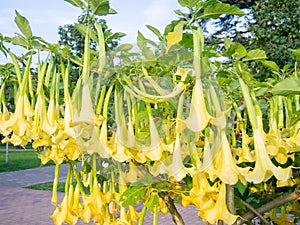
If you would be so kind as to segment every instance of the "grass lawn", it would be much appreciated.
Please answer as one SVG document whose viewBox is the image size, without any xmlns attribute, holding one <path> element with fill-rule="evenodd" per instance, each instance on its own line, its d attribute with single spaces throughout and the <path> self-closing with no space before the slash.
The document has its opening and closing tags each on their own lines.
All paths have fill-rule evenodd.
<svg viewBox="0 0 300 225">
<path fill-rule="evenodd" d="M 44 183 L 36 184 L 24 187 L 22 188 L 25 188 L 37 190 L 41 190 L 52 191 L 53 187 L 53 182 L 48 182 Z M 58 184 L 57 191 L 60 192 L 65 192 L 65 182 L 59 182 Z M 83 189 L 86 194 L 89 194 L 89 189 L 83 186 L 83 183 L 82 185 Z M 73 183 L 74 188 L 75 188 L 76 182 Z"/>
<path fill-rule="evenodd" d="M 9 151 L 9 159 L 7 164 L 5 161 L 6 152 L 4 151 L 0 151 L 0 173 L 5 172 L 21 170 L 25 169 L 34 168 L 42 166 L 41 162 L 37 155 L 34 151 L 19 151 L 15 150 L 17 151 Z M 55 165 L 51 162 L 46 164 L 47 165 Z"/>
<path fill-rule="evenodd" d="M 36 184 L 24 187 L 25 188 L 37 190 L 41 190 L 52 191 L 53 187 L 53 182 L 48 182 L 44 183 Z M 57 191 L 60 192 L 64 192 L 65 184 L 64 182 L 59 182 L 58 185 Z"/>
</svg>

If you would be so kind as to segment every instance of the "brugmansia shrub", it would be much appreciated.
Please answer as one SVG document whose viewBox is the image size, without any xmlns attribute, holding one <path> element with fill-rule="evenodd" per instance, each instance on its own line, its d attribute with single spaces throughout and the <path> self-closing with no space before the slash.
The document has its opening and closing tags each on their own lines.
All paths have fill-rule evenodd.
<svg viewBox="0 0 300 225">
<path fill-rule="evenodd" d="M 224 38 L 224 52 L 205 45 L 201 28 L 193 25 L 193 18 L 189 21 L 175 21 L 166 27 L 164 35 L 153 26 L 148 26 L 159 38 L 158 44 L 138 33 L 136 49 L 132 44 L 122 44 L 113 52 L 107 53 L 101 25 L 97 23 L 81 29 L 85 37 L 84 56 L 80 59 L 68 56 L 67 51 L 32 35 L 28 21 L 17 12 L 16 21 L 22 33 L 21 37 L 28 48 L 49 51 L 49 59 L 43 62 L 38 60 L 36 75 L 31 71 L 33 51 L 28 51 L 25 69 L 21 68 L 14 54 L 4 47 L 12 59 L 16 80 L 4 79 L 1 84 L 1 113 L 0 126 L 1 134 L 5 137 L 2 141 L 24 146 L 30 142 L 44 164 L 51 160 L 56 164 L 52 201 L 57 206 L 51 217 L 55 224 L 75 224 L 79 219 L 87 223 L 93 220 L 95 224 L 143 224 L 146 212 L 150 210 L 153 215 L 153 224 L 158 224 L 158 213 L 171 213 L 175 224 L 184 224 L 173 200 L 184 206 L 195 205 L 202 220 L 213 224 L 221 220 L 228 224 L 242 223 L 255 217 L 264 214 L 278 224 L 293 224 L 299 212 L 299 175 L 293 172 L 299 164 L 300 137 L 299 102 L 299 79 L 296 69 L 289 73 L 290 78 L 277 84 L 281 70 L 273 62 L 267 61 L 265 53 L 258 49 L 247 52 L 244 46 Z M 179 1 L 182 5 L 191 8 L 199 18 L 216 17 L 224 13 L 242 15 L 242 11 L 232 6 L 215 1 Z M 247 64 L 252 61 L 261 62 L 279 74 L 278 78 L 268 83 L 256 83 L 248 71 Z M 72 4 L 90 10 L 95 14 L 107 14 L 112 11 L 106 1 L 70 1 Z M 60 203 L 57 199 L 57 189 L 60 167 L 65 161 L 69 166 L 64 198 Z M 70 60 L 82 66 L 81 75 L 74 90 L 70 90 L 69 74 Z M 9 110 L 6 97 L 8 92 L 12 92 L 15 107 Z M 90 50 L 90 38 L 99 43 L 97 52 Z M 266 199 L 279 197 L 284 192 L 279 204 L 277 199 L 266 204 Z M 5 39 L 15 44 L 20 38 L 13 37 Z M 294 219 L 288 218 L 287 213 L 296 213 Z M 281 215 L 276 215 L 276 207 L 281 207 Z M 286 81 L 295 86 L 287 90 Z M 15 87 L 8 86 L 9 82 L 13 82 Z M 137 210 L 140 205 L 143 210 Z"/>
</svg>

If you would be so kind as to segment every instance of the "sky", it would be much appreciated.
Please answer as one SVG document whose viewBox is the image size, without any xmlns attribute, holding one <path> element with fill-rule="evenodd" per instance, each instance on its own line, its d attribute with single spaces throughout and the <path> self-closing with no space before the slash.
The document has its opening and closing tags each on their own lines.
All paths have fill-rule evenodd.
<svg viewBox="0 0 300 225">
<path fill-rule="evenodd" d="M 14 22 L 15 14 L 15 10 L 28 19 L 30 23 L 33 35 L 42 37 L 47 41 L 51 43 L 57 42 L 59 38 L 58 33 L 58 27 L 62 25 L 75 23 L 78 17 L 81 13 L 80 9 L 75 7 L 63 0 L 1 0 L 0 11 L 0 33 L 6 36 L 12 36 L 20 31 Z M 164 28 L 171 20 L 178 18 L 174 11 L 181 8 L 177 1 L 178 0 L 110 0 L 111 7 L 116 10 L 118 14 L 101 17 L 106 20 L 109 28 L 114 32 L 122 32 L 128 34 L 123 38 L 123 42 L 132 43 L 136 42 L 137 31 L 141 31 L 147 38 L 154 40 L 155 36 L 148 29 L 145 25 L 148 24 L 157 28 L 162 32 Z M 1 52 L 0 55 L 0 63 L 5 62 L 7 60 Z M 10 48 L 14 50 L 15 46 Z"/>
</svg>

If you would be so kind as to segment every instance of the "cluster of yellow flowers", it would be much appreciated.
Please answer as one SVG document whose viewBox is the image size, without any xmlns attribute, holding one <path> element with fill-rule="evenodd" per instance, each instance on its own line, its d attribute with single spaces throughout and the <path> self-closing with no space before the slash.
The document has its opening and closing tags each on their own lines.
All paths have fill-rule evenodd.
<svg viewBox="0 0 300 225">
<path fill-rule="evenodd" d="M 45 148 L 40 153 L 41 162 L 45 164 L 50 160 L 55 161 L 56 169 L 52 202 L 56 204 L 57 208 L 51 217 L 55 224 L 74 224 L 80 219 L 88 223 L 92 217 L 96 224 L 136 224 L 139 218 L 141 225 L 147 208 L 143 208 L 142 212 L 137 212 L 133 204 L 124 207 L 121 197 L 131 184 L 137 182 L 145 173 L 135 164 L 146 165 L 153 177 L 161 177 L 166 174 L 168 179 L 179 182 L 188 175 L 192 177 L 193 188 L 189 191 L 171 190 L 181 196 L 183 205 L 195 204 L 202 219 L 211 223 L 221 220 L 228 224 L 233 224 L 238 216 L 231 214 L 226 205 L 226 184 L 234 185 L 240 180 L 244 185 L 248 182 L 262 183 L 274 175 L 281 185 L 288 185 L 291 181 L 291 167 L 284 168 L 274 165 L 271 158 L 284 165 L 288 158 L 293 159 L 293 153 L 300 150 L 300 124 L 299 120 L 293 127 L 284 124 L 283 114 L 284 107 L 277 109 L 278 102 L 285 106 L 292 103 L 299 110 L 299 97 L 295 97 L 291 100 L 276 96 L 271 99 L 269 131 L 265 133 L 260 108 L 242 78 L 239 81 L 244 98 L 250 124 L 246 130 L 247 117 L 242 118 L 240 111 L 236 110 L 239 122 L 234 126 L 242 145 L 237 146 L 235 134 L 229 140 L 227 132 L 230 108 L 224 105 L 220 94 L 211 82 L 204 88 L 202 81 L 201 50 L 203 44 L 200 31 L 194 31 L 194 63 L 192 68 L 177 68 L 176 74 L 182 78 L 169 93 L 162 89 L 148 73 L 146 69 L 142 67 L 143 75 L 153 90 L 150 95 L 141 79 L 127 81 L 123 74 L 117 75 L 117 84 L 103 89 L 97 101 L 93 104 L 91 90 L 93 79 L 89 79 L 89 39 L 87 34 L 84 61 L 83 75 L 78 81 L 72 96 L 69 92 L 69 66 L 60 65 L 60 73 L 53 69 L 53 59 L 38 65 L 38 71 L 36 95 L 28 97 L 32 90 L 30 70 L 31 59 L 29 59 L 25 70 L 19 81 L 19 88 L 16 94 L 14 112 L 9 112 L 4 99 L 5 82 L 1 87 L 0 133 L 6 137 L 2 141 L 24 146 L 31 142 L 34 149 Z M 76 171 L 76 162 L 81 160 L 84 155 L 91 155 L 94 161 L 100 158 L 129 164 L 129 172 L 119 171 L 119 176 L 100 183 L 96 175 L 102 173 L 93 161 L 92 171 L 84 174 Z M 59 165 L 64 162 L 69 162 L 69 168 L 64 199 L 58 204 L 56 194 L 59 172 Z M 168 211 L 163 200 L 157 196 L 157 190 L 150 189 L 142 199 L 146 205 L 151 197 L 155 215 L 159 212 L 167 213 Z M 186 92 L 187 88 L 184 82 L 188 72 L 196 78 L 190 99 Z M 153 114 L 156 108 L 170 108 L 174 99 L 177 110 L 165 111 L 165 118 L 158 118 Z M 254 166 L 238 166 L 243 162 L 255 162 Z M 191 164 L 187 167 L 184 162 L 188 155 L 191 159 Z M 63 82 L 64 104 L 61 103 L 62 84 Z M 89 187 L 89 195 L 85 192 L 83 186 Z M 113 127 L 109 124 L 110 118 L 115 122 Z M 170 36 L 169 47 L 173 43 Z M 50 90 L 49 94 L 45 95 L 45 90 Z M 109 108 L 112 101 L 114 108 Z M 246 134 L 252 133 L 252 138 Z M 137 204 L 140 199 L 136 199 Z"/>
</svg>

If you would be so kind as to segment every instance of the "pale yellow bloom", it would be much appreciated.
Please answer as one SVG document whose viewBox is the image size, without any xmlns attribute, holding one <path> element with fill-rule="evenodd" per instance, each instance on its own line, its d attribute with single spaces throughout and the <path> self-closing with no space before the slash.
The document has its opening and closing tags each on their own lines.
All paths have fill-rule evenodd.
<svg viewBox="0 0 300 225">
<path fill-rule="evenodd" d="M 69 202 L 68 195 L 65 195 L 65 196 L 61 204 L 62 205 L 57 206 L 57 207 L 53 214 L 50 216 L 53 220 L 55 225 L 61 225 L 66 222 L 67 223 L 71 225 L 75 225 L 77 223 L 78 219 L 78 217 L 73 214 L 72 215 L 71 209 L 69 205 Z"/>
<path fill-rule="evenodd" d="M 174 147 L 174 149 L 172 157 L 171 156 L 169 160 L 172 161 L 168 163 L 166 159 L 161 165 L 159 169 L 160 174 L 164 174 L 164 173 L 168 174 L 169 177 L 173 177 L 175 180 L 180 181 L 186 176 L 187 172 L 187 171 L 183 163 L 183 160 L 181 155 L 182 153 L 182 147 L 180 141 L 180 135 L 181 134 L 177 133 L 175 142 Z"/>
<path fill-rule="evenodd" d="M 25 145 L 30 141 L 31 141 L 31 133 L 30 131 L 32 127 L 32 122 L 28 118 L 33 116 L 34 112 L 29 102 L 28 98 L 26 94 L 19 96 L 16 104 L 16 108 L 14 113 L 13 113 L 9 119 L 3 122 L 3 127 L 2 129 L 13 133 L 13 137 L 9 139 L 8 137 L 7 140 L 11 142 L 15 145 L 20 145 L 24 146 Z"/>
<path fill-rule="evenodd" d="M 193 89 L 191 104 L 189 116 L 186 120 L 183 120 L 183 121 L 187 127 L 191 130 L 195 132 L 199 132 L 203 130 L 207 125 L 211 117 L 208 112 L 206 106 L 205 101 L 202 84 L 200 79 L 196 79 L 196 81 L 195 85 Z"/>
<path fill-rule="evenodd" d="M 233 158 L 228 140 L 225 131 L 217 131 L 217 134 L 213 134 L 213 130 L 210 133 L 210 140 L 206 137 L 205 141 L 204 152 L 203 163 L 199 169 L 208 173 L 211 180 L 215 180 L 216 178 L 220 178 L 224 183 L 229 184 L 235 184 L 240 176 L 240 170 L 244 169 L 237 167 Z"/>
<path fill-rule="evenodd" d="M 228 210 L 226 202 L 226 185 L 223 183 L 222 182 L 220 189 L 220 191 L 216 202 L 214 206 L 214 207 L 211 208 L 203 211 L 201 214 L 204 221 L 207 221 L 212 224 L 216 223 L 218 220 L 222 220 L 227 224 L 233 224 L 236 220 L 238 217 L 238 216 L 231 214 Z"/>
<path fill-rule="evenodd" d="M 291 176 L 291 167 L 286 168 L 276 167 L 272 162 L 270 159 L 266 149 L 265 144 L 263 132 L 261 129 L 254 129 L 253 132 L 254 141 L 255 161 L 255 165 L 253 170 L 243 174 L 248 182 L 260 183 L 267 180 L 273 175 L 278 179 L 276 180 L 284 181 L 288 180 Z"/>
<path fill-rule="evenodd" d="M 190 191 L 188 196 L 182 194 L 182 205 L 185 207 L 191 204 L 194 204 L 200 210 L 199 213 L 200 218 L 201 216 L 201 210 L 204 210 L 213 207 L 214 203 L 214 199 L 216 199 L 218 191 L 218 189 L 215 185 L 213 186 L 210 185 L 204 173 L 194 168 L 191 171 L 191 173 L 193 185 L 192 189 Z"/>
</svg>

